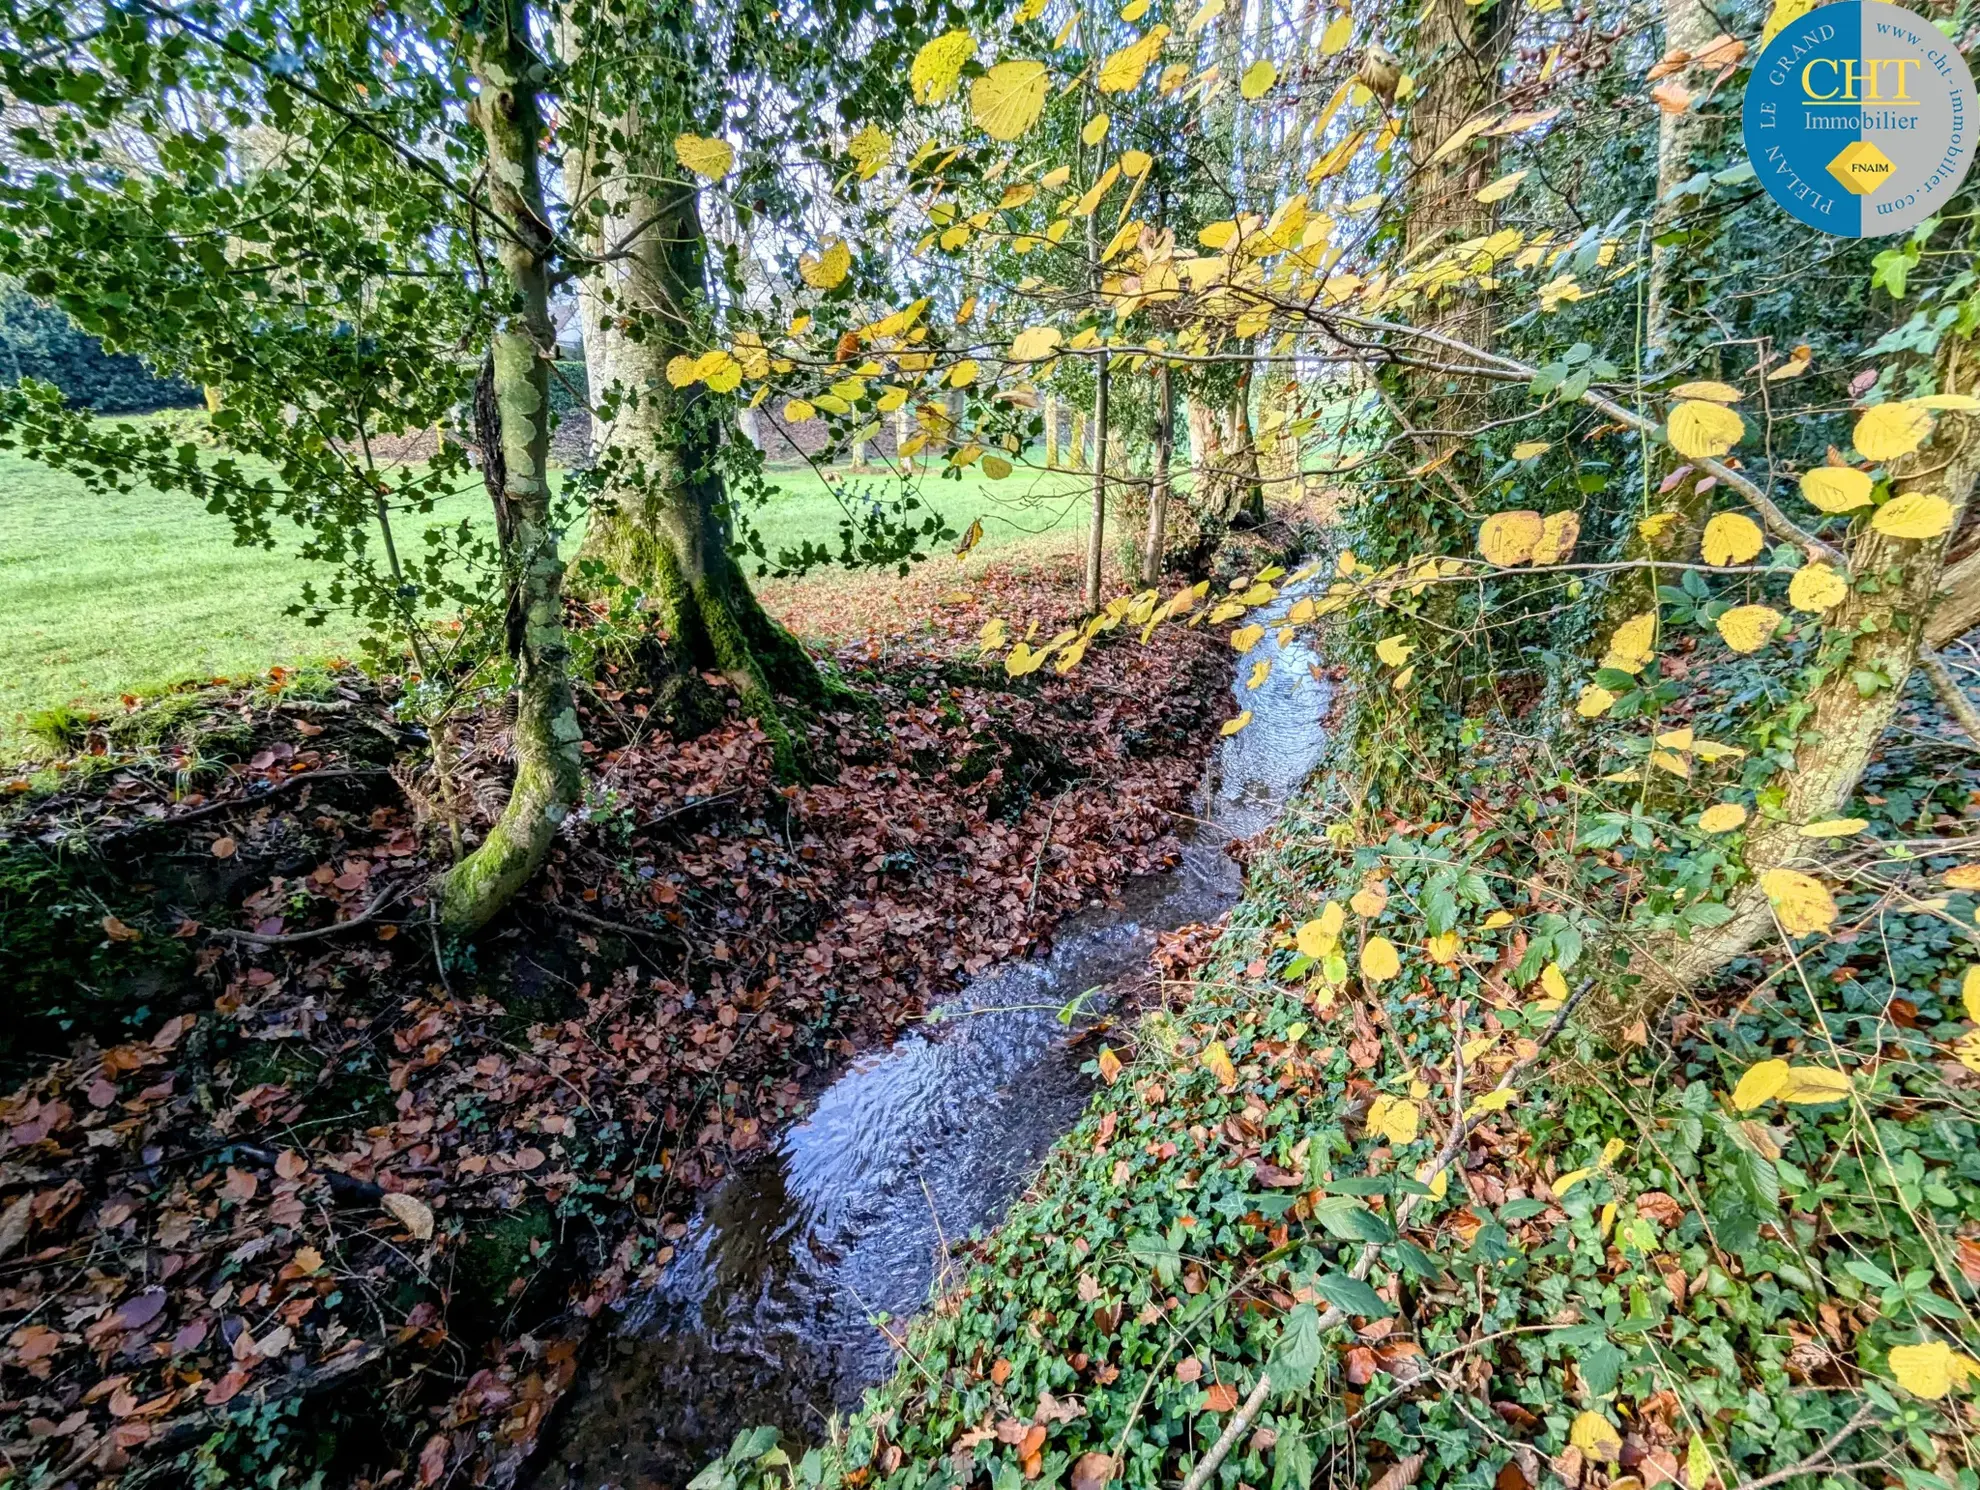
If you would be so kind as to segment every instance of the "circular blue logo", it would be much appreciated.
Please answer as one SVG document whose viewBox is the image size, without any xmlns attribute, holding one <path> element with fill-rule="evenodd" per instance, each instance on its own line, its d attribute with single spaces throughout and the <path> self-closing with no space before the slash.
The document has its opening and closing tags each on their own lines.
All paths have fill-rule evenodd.
<svg viewBox="0 0 1980 1490">
<path fill-rule="evenodd" d="M 1843 0 L 1811 11 L 1785 26 L 1765 47 L 1753 68 L 1743 103 L 1744 138 L 1754 170 L 1769 195 L 1802 223 L 1841 237 L 1879 237 L 1908 230 L 1940 209 L 1959 187 L 1972 164 L 1976 129 L 1980 129 L 1973 78 L 1962 55 L 1936 26 L 1905 9 L 1877 0 Z"/>
</svg>

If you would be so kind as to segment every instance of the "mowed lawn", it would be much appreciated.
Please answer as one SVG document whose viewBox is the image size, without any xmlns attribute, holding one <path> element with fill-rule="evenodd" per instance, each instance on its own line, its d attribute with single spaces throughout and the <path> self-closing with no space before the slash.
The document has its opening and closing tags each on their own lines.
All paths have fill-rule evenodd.
<svg viewBox="0 0 1980 1490">
<path fill-rule="evenodd" d="M 143 489 L 117 496 L 92 495 L 71 477 L 0 451 L 0 679 L 0 761 L 28 752 L 27 720 L 50 707 L 113 708 L 120 694 L 145 692 L 188 679 L 257 675 L 276 663 L 293 665 L 353 654 L 365 630 L 353 617 L 335 614 L 320 628 L 284 614 L 313 577 L 321 589 L 328 572 L 295 557 L 302 530 L 278 528 L 276 551 L 235 546 L 231 526 L 188 497 Z M 959 531 L 980 515 L 986 525 L 979 553 L 1032 541 L 1073 548 L 1086 519 L 1080 478 L 1020 472 L 999 483 L 971 474 L 960 481 L 922 480 L 917 493 Z M 770 552 L 808 538 L 836 549 L 842 504 L 817 475 L 808 471 L 774 473 L 781 492 L 755 516 Z M 447 501 L 438 518 L 482 517 L 487 503 L 478 486 Z M 890 481 L 854 475 L 845 484 L 885 492 Z M 413 519 L 415 530 L 436 519 Z"/>
</svg>

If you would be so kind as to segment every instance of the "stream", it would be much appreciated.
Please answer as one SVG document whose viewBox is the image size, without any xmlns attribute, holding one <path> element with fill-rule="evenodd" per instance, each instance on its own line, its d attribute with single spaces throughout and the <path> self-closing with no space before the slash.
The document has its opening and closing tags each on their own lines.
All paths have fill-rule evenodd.
<svg viewBox="0 0 1980 1490">
<path fill-rule="evenodd" d="M 1080 1015 L 1105 1011 L 1109 990 L 1145 976 L 1158 932 L 1217 918 L 1239 898 L 1243 876 L 1225 846 L 1265 829 L 1319 761 L 1331 691 L 1314 653 L 1297 637 L 1281 650 L 1271 629 L 1297 591 L 1260 616 L 1269 632 L 1239 664 L 1232 690 L 1253 720 L 1213 751 L 1175 870 L 1128 884 L 1113 903 L 1078 914 L 1056 930 L 1048 956 L 993 968 L 961 989 L 920 1028 L 850 1066 L 819 1094 L 807 1118 L 705 1195 L 659 1284 L 621 1304 L 610 1337 L 575 1384 L 544 1452 L 534 1490 L 676 1490 L 726 1449 L 739 1429 L 766 1422 L 809 1441 L 896 1368 L 895 1338 L 926 1301 L 950 1242 L 993 1229 L 1086 1104 L 1092 1084 L 1079 1068 L 1091 1055 L 1059 1012 L 1076 999 Z M 1254 691 L 1243 685 L 1257 659 L 1271 660 L 1271 675 Z"/>
</svg>

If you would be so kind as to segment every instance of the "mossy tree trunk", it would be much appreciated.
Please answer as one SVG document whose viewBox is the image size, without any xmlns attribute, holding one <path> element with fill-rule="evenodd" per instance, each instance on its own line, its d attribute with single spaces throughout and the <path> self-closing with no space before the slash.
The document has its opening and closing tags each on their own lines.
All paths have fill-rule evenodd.
<svg viewBox="0 0 1980 1490">
<path fill-rule="evenodd" d="M 509 302 L 493 331 L 482 393 L 484 470 L 495 505 L 510 593 L 508 639 L 516 679 L 517 715 L 511 738 L 515 778 L 506 807 L 482 844 L 449 872 L 441 884 L 440 915 L 450 930 L 468 932 L 486 923 L 541 866 L 582 788 L 580 734 L 568 674 L 568 648 L 562 622 L 562 564 L 549 510 L 549 361 L 554 345 L 547 262 L 553 244 L 541 189 L 540 152 L 543 124 L 525 8 L 520 0 L 493 0 L 472 10 L 466 23 L 480 89 L 473 111 L 487 151 L 489 195 Z"/>
<path fill-rule="evenodd" d="M 643 591 L 660 610 L 684 678 L 715 671 L 727 678 L 770 739 L 781 776 L 793 780 L 804 774 L 804 738 L 786 724 L 777 696 L 818 703 L 825 695 L 823 680 L 803 646 L 763 610 L 732 554 L 720 451 L 733 417 L 732 401 L 702 388 L 676 389 L 664 374 L 671 357 L 703 351 L 692 332 L 707 324 L 704 290 L 706 243 L 693 184 L 668 178 L 678 170 L 653 161 L 645 169 L 593 187 L 608 196 L 598 236 L 620 256 L 584 284 L 580 317 L 593 400 L 619 398 L 611 418 L 594 424 L 594 457 L 603 487 L 579 558 L 598 560 L 622 581 Z"/>
<path fill-rule="evenodd" d="M 1848 556 L 1854 580 L 1850 597 L 1823 617 L 1825 640 L 1818 683 L 1796 703 L 1801 719 L 1793 761 L 1759 793 L 1764 810 L 1747 831 L 1741 862 L 1748 879 L 1728 900 L 1733 917 L 1722 926 L 1694 932 L 1688 940 L 1658 938 L 1638 950 L 1629 966 L 1629 984 L 1596 1009 L 1596 1021 L 1611 1037 L 1637 1033 L 1672 998 L 1691 989 L 1748 950 L 1775 925 L 1770 902 L 1758 883 L 1772 869 L 1821 870 L 1822 842 L 1800 836 L 1802 826 L 1842 815 L 1899 706 L 1919 661 L 1920 645 L 1933 634 L 1932 613 L 1947 601 L 1942 589 L 1951 534 L 1958 532 L 1980 469 L 1980 417 L 1947 412 L 1922 448 L 1887 465 L 1893 491 L 1942 496 L 1955 513 L 1948 532 L 1927 540 L 1896 539 L 1864 524 Z M 1971 391 L 1980 362 L 1970 343 L 1957 342 L 1940 354 L 1938 387 L 1949 392 Z"/>
</svg>

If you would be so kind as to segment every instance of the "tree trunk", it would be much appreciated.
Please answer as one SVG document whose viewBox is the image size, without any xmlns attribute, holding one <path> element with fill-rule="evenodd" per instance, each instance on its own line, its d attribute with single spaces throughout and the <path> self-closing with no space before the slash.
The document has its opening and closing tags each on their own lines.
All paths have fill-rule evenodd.
<svg viewBox="0 0 1980 1490">
<path fill-rule="evenodd" d="M 1060 463 L 1060 450 L 1059 401 L 1055 395 L 1047 393 L 1044 400 L 1043 417 L 1044 422 L 1045 464 L 1048 469 L 1055 469 Z"/>
<path fill-rule="evenodd" d="M 1410 111 L 1414 173 L 1408 188 L 1404 257 L 1413 259 L 1432 252 L 1430 246 L 1489 234 L 1496 208 L 1476 201 L 1476 194 L 1490 179 L 1496 151 L 1467 145 L 1439 162 L 1430 160 L 1439 147 L 1491 100 L 1496 90 L 1497 39 L 1492 27 L 1505 24 L 1498 6 L 1490 18 L 1464 0 L 1426 0 L 1417 31 L 1413 72 L 1423 81 L 1421 95 Z M 1484 390 L 1449 386 L 1444 374 L 1421 374 L 1409 418 L 1415 426 L 1462 431 L 1483 420 Z M 1491 342 L 1490 310 L 1482 290 L 1446 291 L 1424 309 L 1420 322 L 1469 345 L 1489 349 Z M 1459 437 L 1444 435 L 1421 440 L 1426 458 L 1439 455 Z"/>
<path fill-rule="evenodd" d="M 1681 212 L 1673 190 L 1691 177 L 1693 155 L 1714 131 L 1714 117 L 1689 109 L 1679 115 L 1660 111 L 1656 199 L 1652 216 L 1653 239 L 1671 227 Z M 1684 251 L 1681 244 L 1656 245 L 1653 241 L 1647 294 L 1644 344 L 1647 362 L 1652 371 L 1668 371 L 1673 351 L 1674 312 L 1671 279 Z M 1717 20 L 1701 0 L 1662 0 L 1661 13 L 1664 51 L 1698 52 L 1718 32 Z M 1673 79 L 1682 85 L 1689 68 L 1679 68 Z"/>
<path fill-rule="evenodd" d="M 494 499 L 510 593 L 510 647 L 516 675 L 517 715 L 511 738 L 515 777 L 506 808 L 481 845 L 448 872 L 440 887 L 440 916 L 453 931 L 466 932 L 484 925 L 539 868 L 582 789 L 581 737 L 567 672 L 568 648 L 562 623 L 562 565 L 548 509 L 549 359 L 554 341 L 545 268 L 552 240 L 542 194 L 539 154 L 543 120 L 532 79 L 535 69 L 523 0 L 505 0 L 480 8 L 469 21 L 480 92 L 473 109 L 488 152 L 488 193 L 502 232 L 497 247 L 511 301 L 494 329 L 485 381 L 491 428 L 483 438 L 484 473 Z"/>
<path fill-rule="evenodd" d="M 1674 188 L 1690 178 L 1692 158 L 1714 126 L 1712 118 L 1688 109 L 1684 114 L 1660 113 L 1656 199 L 1652 219 L 1652 240 L 1675 223 L 1680 205 L 1671 195 Z M 1681 244 L 1658 245 L 1653 242 L 1643 330 L 1644 363 L 1654 372 L 1668 371 L 1674 358 L 1676 321 L 1671 281 L 1684 253 Z M 1676 512 L 1678 520 L 1647 535 L 1633 525 L 1621 548 L 1623 558 L 1678 562 L 1695 549 L 1711 509 L 1710 497 L 1696 494 L 1696 477 L 1666 510 Z M 1655 568 L 1617 571 L 1606 586 L 1594 635 L 1604 640 L 1624 619 L 1653 607 L 1659 578 Z M 1664 50 L 1697 51 L 1716 34 L 1716 21 L 1701 0 L 1662 0 Z M 1663 461 L 1645 454 L 1651 482 L 1673 457 L 1659 447 Z M 1685 68 L 1674 76 L 1682 83 Z"/>
<path fill-rule="evenodd" d="M 610 244 L 622 254 L 580 286 L 580 317 L 594 403 L 616 388 L 622 401 L 610 422 L 594 422 L 593 451 L 602 489 L 580 554 L 644 593 L 661 613 L 673 645 L 679 683 L 691 689 L 698 674 L 720 672 L 770 739 L 780 775 L 790 781 L 804 774 L 804 739 L 785 725 L 777 694 L 817 703 L 825 696 L 823 680 L 803 647 L 762 609 L 731 552 L 731 533 L 722 514 L 726 493 L 716 457 L 731 421 L 731 400 L 699 386 L 677 390 L 664 373 L 670 358 L 700 353 L 693 332 L 707 325 L 704 285 L 706 239 L 694 189 L 669 165 L 607 177 L 605 211 L 595 217 L 597 242 Z M 672 139 L 672 129 L 643 128 L 630 116 L 615 126 L 634 161 L 665 156 L 651 141 Z M 576 179 L 597 180 L 600 164 L 574 153 L 565 168 Z"/>
<path fill-rule="evenodd" d="M 1155 432 L 1154 464 L 1141 578 L 1144 585 L 1159 585 L 1164 563 L 1166 538 L 1165 533 L 1173 442 L 1175 410 L 1172 370 L 1165 361 L 1158 369 L 1158 403 Z"/>
<path fill-rule="evenodd" d="M 1103 548 L 1106 509 L 1107 455 L 1111 374 L 1108 355 L 1103 351 L 1096 363 L 1094 419 L 1095 457 L 1093 468 L 1091 508 L 1086 560 L 1085 585 L 1085 604 L 1089 612 L 1097 611 L 1101 603 Z"/>
<path fill-rule="evenodd" d="M 1757 883 L 1771 869 L 1790 868 L 1811 872 L 1820 868 L 1820 842 L 1799 836 L 1802 826 L 1841 815 L 1902 700 L 1939 595 L 1950 533 L 1957 531 L 1980 469 L 1980 417 L 1946 412 L 1921 450 L 1888 464 L 1893 488 L 1942 496 L 1955 511 L 1949 533 L 1923 542 L 1889 537 L 1865 525 L 1853 545 L 1849 564 L 1857 580 L 1848 599 L 1822 618 L 1827 640 L 1822 677 L 1809 695 L 1792 766 L 1776 775 L 1759 797 L 1772 804 L 1747 832 L 1742 864 L 1751 879 L 1728 899 L 1734 917 L 1723 926 L 1695 932 L 1688 941 L 1659 937 L 1631 958 L 1631 988 L 1611 996 L 1595 1013 L 1595 1022 L 1613 1037 L 1654 1017 L 1671 998 L 1688 990 L 1749 949 L 1774 923 L 1770 902 Z M 1951 392 L 1972 384 L 1975 364 L 1970 345 L 1959 341 L 1941 355 L 1938 387 Z M 1858 686 L 1859 677 L 1883 680 L 1867 697 Z"/>
<path fill-rule="evenodd" d="M 1184 400 L 1190 438 L 1193 480 L 1191 506 L 1206 521 L 1228 528 L 1244 517 L 1259 522 L 1265 514 L 1249 414 L 1248 399 L 1250 375 L 1248 369 L 1240 375 L 1235 394 L 1221 407 L 1192 393 Z"/>
</svg>

